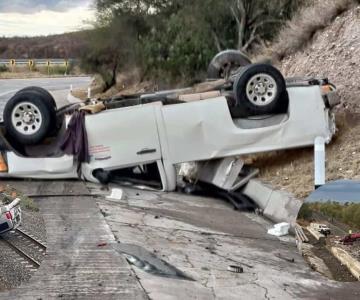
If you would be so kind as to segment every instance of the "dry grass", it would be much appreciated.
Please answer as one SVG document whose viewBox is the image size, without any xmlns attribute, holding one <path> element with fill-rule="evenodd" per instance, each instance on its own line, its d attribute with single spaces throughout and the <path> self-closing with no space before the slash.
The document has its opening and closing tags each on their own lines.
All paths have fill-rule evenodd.
<svg viewBox="0 0 360 300">
<path fill-rule="evenodd" d="M 257 155 L 249 157 L 253 164 L 261 170 L 260 176 L 262 180 L 270 183 L 276 187 L 291 192 L 301 199 L 307 197 L 314 187 L 313 152 L 313 148 L 299 149 L 285 151 L 281 151 Z M 360 179 L 360 152 L 358 146 L 358 141 L 360 137 L 360 116 L 349 113 L 342 113 L 337 116 L 337 122 L 339 130 L 335 138 L 327 148 L 327 180 L 348 179 Z"/>
<path fill-rule="evenodd" d="M 0 79 L 18 79 L 37 78 L 41 78 L 50 77 L 47 75 L 43 74 L 39 72 L 1 72 L 0 75 Z"/>
<path fill-rule="evenodd" d="M 0 72 L 0 79 L 21 79 L 42 78 L 52 78 L 65 77 L 64 73 L 53 73 L 49 75 L 45 72 L 41 72 L 35 71 L 31 72 L 27 71 L 22 72 L 18 71 L 19 72 Z M 72 72 L 72 73 L 67 76 L 84 76 L 85 74 L 81 72 Z"/>
<path fill-rule="evenodd" d="M 280 61 L 285 57 L 290 55 L 300 50 L 311 41 L 312 37 L 320 30 L 324 29 L 326 27 L 338 16 L 347 10 L 359 0 L 325 0 L 321 1 L 314 1 L 315 4 L 304 7 L 292 20 L 288 22 L 284 28 L 279 34 L 277 41 L 273 44 L 272 49 L 268 49 L 264 52 L 271 53 L 271 55 L 275 61 Z"/>
<path fill-rule="evenodd" d="M 115 96 L 124 95 L 131 95 L 156 91 L 158 90 L 158 86 L 154 82 L 150 81 L 142 81 L 140 76 L 140 72 L 137 68 L 132 70 L 117 74 L 116 85 L 104 92 L 105 85 L 100 75 L 95 75 L 93 81 L 90 86 L 92 93 L 92 98 L 101 99 L 107 99 L 111 98 Z M 85 100 L 87 96 L 87 89 L 77 89 L 71 93 L 76 97 Z"/>
</svg>

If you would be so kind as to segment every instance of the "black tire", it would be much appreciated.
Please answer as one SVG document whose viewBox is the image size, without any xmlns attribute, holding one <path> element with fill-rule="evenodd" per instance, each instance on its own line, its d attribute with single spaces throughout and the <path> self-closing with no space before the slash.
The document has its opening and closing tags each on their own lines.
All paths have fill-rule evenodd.
<svg viewBox="0 0 360 300">
<path fill-rule="evenodd" d="M 46 100 L 48 102 L 52 103 L 56 110 L 57 107 L 56 103 L 53 97 L 50 92 L 45 89 L 41 87 L 34 86 L 30 86 L 28 87 L 24 88 L 18 91 L 16 94 L 24 92 L 33 91 L 34 91 L 42 95 Z"/>
<path fill-rule="evenodd" d="M 42 95 L 45 101 L 52 104 L 54 107 L 56 111 L 58 111 L 56 103 L 53 97 L 50 92 L 45 89 L 41 87 L 34 86 L 30 86 L 25 88 L 24 88 L 17 92 L 17 94 L 19 93 L 31 91 L 36 92 Z M 58 113 L 56 114 L 58 115 L 54 117 L 57 119 L 52 119 L 52 121 L 53 127 L 52 125 L 53 130 L 50 135 L 52 135 L 56 134 L 58 130 L 62 127 L 64 119 L 64 116 Z"/>
<path fill-rule="evenodd" d="M 224 78 L 238 70 L 241 67 L 247 66 L 247 65 L 251 64 L 251 60 L 242 52 L 238 50 L 226 50 L 217 54 L 213 59 L 209 65 L 207 73 L 207 77 L 210 79 L 217 79 Z"/>
<path fill-rule="evenodd" d="M 289 102 L 285 80 L 280 71 L 268 64 L 254 64 L 246 67 L 238 74 L 233 87 L 235 102 L 235 110 L 238 109 L 237 115 L 248 116 L 285 113 L 287 111 Z"/>
<path fill-rule="evenodd" d="M 16 142 L 22 145 L 32 145 L 37 144 L 44 140 L 54 129 L 56 125 L 56 111 L 52 103 L 47 101 L 42 94 L 34 91 L 23 91 L 25 92 L 18 93 L 7 102 L 4 111 L 4 123 L 7 134 Z M 30 119 L 27 124 L 24 118 L 24 113 L 27 109 L 30 114 Z"/>
</svg>

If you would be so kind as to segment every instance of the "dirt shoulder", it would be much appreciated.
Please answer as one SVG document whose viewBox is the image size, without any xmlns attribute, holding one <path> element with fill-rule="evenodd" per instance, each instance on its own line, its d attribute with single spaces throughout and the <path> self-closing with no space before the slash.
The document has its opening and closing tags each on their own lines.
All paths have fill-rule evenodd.
<svg viewBox="0 0 360 300">
<path fill-rule="evenodd" d="M 277 188 L 286 190 L 301 198 L 307 197 L 314 189 L 314 161 L 313 159 L 314 155 L 313 148 L 306 148 L 283 151 L 279 151 L 266 154 L 250 156 L 253 164 L 260 169 L 260 177 L 262 180 L 272 184 Z M 360 138 L 360 115 L 347 112 L 337 114 L 338 131 L 336 136 L 327 148 L 327 153 L 326 166 L 327 174 L 326 178 L 328 181 L 342 179 L 360 179 L 360 152 L 358 146 L 358 142 Z"/>
</svg>

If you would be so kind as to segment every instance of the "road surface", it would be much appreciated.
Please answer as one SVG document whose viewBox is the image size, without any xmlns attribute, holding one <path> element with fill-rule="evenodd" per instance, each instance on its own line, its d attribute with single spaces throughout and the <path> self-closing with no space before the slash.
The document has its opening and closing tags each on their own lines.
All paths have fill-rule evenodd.
<svg viewBox="0 0 360 300">
<path fill-rule="evenodd" d="M 14 79 L 6 79 L 0 80 L 0 118 L 2 119 L 3 110 L 7 101 L 19 90 L 25 87 L 30 86 L 39 86 L 44 88 L 50 91 L 54 95 L 59 107 L 67 103 L 66 96 L 70 88 L 70 85 L 73 85 L 73 88 L 86 87 L 91 81 L 91 77 L 62 77 L 60 78 L 48 78 Z"/>
<path fill-rule="evenodd" d="M 274 225 L 260 216 L 250 213 L 234 211 L 231 206 L 221 200 L 173 193 L 163 193 L 122 188 L 123 195 L 122 199 L 109 198 L 112 187 L 119 189 L 117 185 L 110 185 L 110 189 L 99 185 L 68 181 L 7 181 L 2 184 L 7 184 L 26 194 L 37 195 L 36 199 L 45 222 L 47 234 L 47 254 L 39 269 L 28 282 L 11 291 L 0 293 L 0 299 L 97 299 L 156 300 L 171 299 L 224 300 L 253 299 L 257 300 L 332 299 L 360 300 L 359 282 L 348 283 L 331 281 L 312 270 L 298 252 L 294 238 L 289 236 L 279 238 L 268 235 L 266 230 Z M 242 273 L 229 272 L 228 268 L 233 265 L 242 268 Z"/>
</svg>

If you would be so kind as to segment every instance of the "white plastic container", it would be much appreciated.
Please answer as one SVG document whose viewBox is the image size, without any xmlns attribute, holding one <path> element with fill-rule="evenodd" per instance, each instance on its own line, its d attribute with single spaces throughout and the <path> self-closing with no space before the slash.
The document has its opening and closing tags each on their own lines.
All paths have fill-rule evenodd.
<svg viewBox="0 0 360 300">
<path fill-rule="evenodd" d="M 290 227 L 290 224 L 288 223 L 282 222 L 284 223 L 275 224 L 274 227 L 268 230 L 268 234 L 275 236 L 279 236 L 277 237 L 288 235 Z"/>
</svg>

